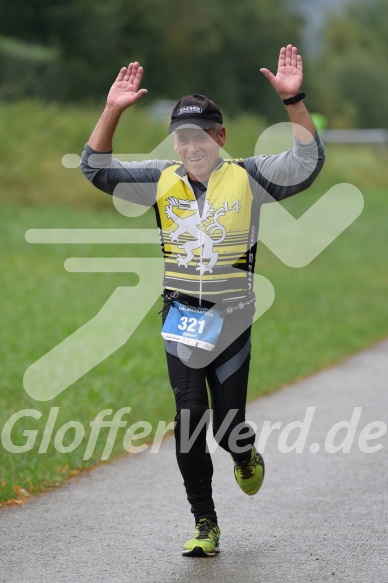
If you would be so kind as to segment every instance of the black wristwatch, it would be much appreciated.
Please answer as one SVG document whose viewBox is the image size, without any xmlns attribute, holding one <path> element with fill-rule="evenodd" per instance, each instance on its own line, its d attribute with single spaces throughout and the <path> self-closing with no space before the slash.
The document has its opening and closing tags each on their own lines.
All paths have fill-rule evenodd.
<svg viewBox="0 0 388 583">
<path fill-rule="evenodd" d="M 284 105 L 291 105 L 296 103 L 304 99 L 305 97 L 305 93 L 298 93 L 298 94 L 290 98 L 282 100 Z"/>
</svg>

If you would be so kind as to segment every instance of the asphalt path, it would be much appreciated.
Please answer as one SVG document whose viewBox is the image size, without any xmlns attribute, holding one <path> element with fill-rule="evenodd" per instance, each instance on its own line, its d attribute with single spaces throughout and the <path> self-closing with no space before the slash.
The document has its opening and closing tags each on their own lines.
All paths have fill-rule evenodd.
<svg viewBox="0 0 388 583">
<path fill-rule="evenodd" d="M 70 481 L 63 487 L 35 498 L 24 506 L 0 510 L 0 581 L 6 583 L 87 583 L 108 582 L 161 583 L 186 582 L 292 583 L 317 582 L 388 583 L 388 438 L 383 426 L 388 422 L 388 340 L 309 378 L 249 404 L 246 417 L 257 425 L 259 434 L 264 435 L 265 422 L 278 423 L 265 444 L 266 477 L 262 490 L 254 497 L 244 496 L 234 481 L 231 458 L 219 447 L 214 454 L 214 494 L 221 531 L 221 554 L 211 559 L 181 557 L 182 543 L 192 535 L 193 523 L 175 460 L 173 439 L 167 437 L 157 455 L 145 452 L 128 456 Z M 309 432 L 294 428 L 286 437 L 288 423 L 300 421 L 313 412 Z M 351 421 L 353 415 L 352 427 L 339 430 L 335 423 Z M 343 441 L 349 452 L 329 450 L 340 446 Z M 302 452 L 284 451 L 298 443 Z M 366 453 L 360 449 L 379 447 L 379 451 Z"/>
</svg>

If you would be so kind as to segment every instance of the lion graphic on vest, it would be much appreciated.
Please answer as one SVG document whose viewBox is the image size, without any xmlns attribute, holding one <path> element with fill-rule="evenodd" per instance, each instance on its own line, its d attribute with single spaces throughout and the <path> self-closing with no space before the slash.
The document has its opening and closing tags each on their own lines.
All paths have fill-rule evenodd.
<svg viewBox="0 0 388 583">
<path fill-rule="evenodd" d="M 186 268 L 189 263 L 194 257 L 194 250 L 200 249 L 200 257 L 197 265 L 196 270 L 203 274 L 207 272 L 212 273 L 214 265 L 216 264 L 218 257 L 218 252 L 214 251 L 214 244 L 222 242 L 226 236 L 226 228 L 218 222 L 218 219 L 225 214 L 225 209 L 221 207 L 215 213 L 213 206 L 205 199 L 202 215 L 200 217 L 198 208 L 197 201 L 178 199 L 174 197 L 167 198 L 168 204 L 165 209 L 166 217 L 174 221 L 177 226 L 176 230 L 170 230 L 171 242 L 177 242 L 180 236 L 187 233 L 195 240 L 190 240 L 178 246 L 186 252 L 185 257 L 178 253 L 177 258 L 178 265 Z M 177 215 L 174 211 L 174 207 L 180 210 L 188 211 L 182 216 Z M 214 241 L 211 236 L 219 230 L 221 233 L 220 237 Z M 205 226 L 204 222 L 213 221 Z M 208 260 L 206 264 L 202 262 Z"/>
</svg>

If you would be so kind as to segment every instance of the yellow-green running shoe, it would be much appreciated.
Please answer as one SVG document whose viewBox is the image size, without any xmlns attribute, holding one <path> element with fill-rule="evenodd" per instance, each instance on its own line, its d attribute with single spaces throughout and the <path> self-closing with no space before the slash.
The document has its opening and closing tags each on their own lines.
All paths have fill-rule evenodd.
<svg viewBox="0 0 388 583">
<path fill-rule="evenodd" d="M 248 462 L 243 464 L 235 462 L 234 471 L 235 478 L 242 491 L 248 495 L 253 495 L 257 493 L 263 483 L 265 472 L 265 468 L 264 461 L 261 455 L 252 446 L 250 457 Z"/>
<path fill-rule="evenodd" d="M 194 537 L 184 544 L 184 549 L 181 553 L 186 556 L 206 557 L 213 556 L 220 551 L 219 545 L 220 531 L 219 526 L 207 518 L 203 518 L 198 521 L 195 527 Z"/>
</svg>

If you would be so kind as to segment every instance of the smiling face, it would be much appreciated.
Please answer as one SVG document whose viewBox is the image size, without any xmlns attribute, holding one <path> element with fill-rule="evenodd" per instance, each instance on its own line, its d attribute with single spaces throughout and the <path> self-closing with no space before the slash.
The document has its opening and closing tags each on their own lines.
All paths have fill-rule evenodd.
<svg viewBox="0 0 388 583">
<path fill-rule="evenodd" d="M 223 126 L 217 136 L 214 136 L 214 129 L 212 128 L 206 130 L 200 129 L 185 128 L 174 131 L 174 145 L 175 149 L 186 168 L 191 179 L 197 181 L 204 182 L 208 180 L 212 172 L 218 163 L 219 155 L 219 148 L 225 144 L 226 138 L 225 128 Z"/>
</svg>

